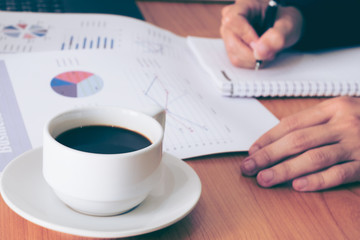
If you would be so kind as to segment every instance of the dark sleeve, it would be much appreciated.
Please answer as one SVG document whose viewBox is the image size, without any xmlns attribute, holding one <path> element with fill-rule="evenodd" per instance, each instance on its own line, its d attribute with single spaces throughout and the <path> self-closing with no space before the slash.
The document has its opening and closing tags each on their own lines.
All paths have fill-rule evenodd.
<svg viewBox="0 0 360 240">
<path fill-rule="evenodd" d="M 301 50 L 315 50 L 348 46 L 360 45 L 360 0 L 307 0 L 297 1 L 293 5 L 297 7 L 301 12 L 304 18 L 304 28 L 302 37 L 294 47 L 295 48 Z"/>
</svg>

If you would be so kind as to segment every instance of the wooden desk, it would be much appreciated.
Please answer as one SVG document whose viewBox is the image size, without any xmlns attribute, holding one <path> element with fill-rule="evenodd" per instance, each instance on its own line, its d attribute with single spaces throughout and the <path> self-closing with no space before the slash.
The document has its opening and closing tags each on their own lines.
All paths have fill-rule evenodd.
<svg viewBox="0 0 360 240">
<path fill-rule="evenodd" d="M 269 189 L 260 188 L 256 183 L 255 179 L 242 176 L 239 169 L 240 163 L 246 155 L 245 153 L 234 153 L 200 158 L 187 161 L 199 175 L 203 185 L 202 196 L 197 206 L 189 215 L 179 222 L 167 228 L 152 233 L 128 239 L 190 239 L 194 240 L 201 239 L 267 239 L 317 239 L 360 239 L 360 191 L 359 184 L 349 185 L 319 193 L 299 193 L 292 190 L 288 185 L 284 185 Z M 219 37 L 218 29 L 220 25 L 221 9 L 224 5 L 187 4 L 156 2 L 138 2 L 146 20 L 183 36 L 190 35 L 214 37 Z M 2 199 L 0 199 L 0 240 L 41 240 L 45 239 L 58 240 L 83 240 L 88 238 L 74 236 L 45 229 L 25 220 L 17 215 L 8 208 Z M 279 118 L 289 115 L 322 101 L 322 99 L 261 99 L 262 103 Z"/>
</svg>

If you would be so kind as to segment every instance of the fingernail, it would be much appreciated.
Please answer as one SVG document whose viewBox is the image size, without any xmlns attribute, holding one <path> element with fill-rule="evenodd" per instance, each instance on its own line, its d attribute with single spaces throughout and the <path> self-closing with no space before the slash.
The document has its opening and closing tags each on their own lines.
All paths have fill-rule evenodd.
<svg viewBox="0 0 360 240">
<path fill-rule="evenodd" d="M 256 164 L 254 160 L 252 159 L 245 159 L 243 163 L 242 164 L 242 169 L 245 171 L 242 171 L 246 174 L 250 174 L 254 172 L 256 168 Z"/>
<path fill-rule="evenodd" d="M 262 182 L 266 183 L 270 183 L 274 177 L 274 173 L 273 170 L 269 169 L 267 170 L 265 170 L 259 173 L 260 175 L 260 179 L 261 177 Z"/>
<path fill-rule="evenodd" d="M 308 185 L 308 180 L 305 178 L 300 178 L 302 179 L 298 179 L 294 180 L 293 184 L 293 188 L 296 190 L 299 190 L 300 191 L 305 189 Z"/>
</svg>

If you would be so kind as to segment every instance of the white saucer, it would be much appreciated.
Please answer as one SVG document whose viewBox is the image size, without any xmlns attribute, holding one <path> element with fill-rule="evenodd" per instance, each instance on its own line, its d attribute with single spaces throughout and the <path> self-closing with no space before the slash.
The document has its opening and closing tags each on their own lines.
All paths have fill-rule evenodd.
<svg viewBox="0 0 360 240">
<path fill-rule="evenodd" d="M 11 209 L 24 218 L 43 227 L 70 234 L 88 237 L 108 238 L 125 237 L 148 233 L 168 226 L 184 218 L 195 206 L 200 198 L 201 190 L 201 183 L 199 177 L 191 167 L 183 161 L 168 154 L 164 153 L 163 164 L 163 176 L 162 183 L 152 191 L 149 197 L 135 209 L 128 213 L 121 215 L 109 217 L 100 217 L 90 216 L 75 212 L 63 204 L 55 195 L 42 176 L 42 148 L 38 148 L 30 151 L 20 156 L 11 162 L 5 169 L 2 175 L 1 188 L 1 193 L 4 200 Z"/>
</svg>

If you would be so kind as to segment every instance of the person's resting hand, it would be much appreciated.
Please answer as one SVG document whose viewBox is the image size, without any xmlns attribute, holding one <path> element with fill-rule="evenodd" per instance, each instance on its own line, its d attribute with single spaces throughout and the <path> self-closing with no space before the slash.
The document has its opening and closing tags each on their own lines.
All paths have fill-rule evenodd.
<svg viewBox="0 0 360 240">
<path fill-rule="evenodd" d="M 224 41 L 227 53 L 232 64 L 238 67 L 249 68 L 254 68 L 256 60 L 269 61 L 273 59 L 277 53 L 286 48 L 293 46 L 300 38 L 302 29 L 303 21 L 301 13 L 295 7 L 279 7 L 276 20 L 273 27 L 266 31 L 263 35 L 259 37 L 256 31 L 262 24 L 267 3 L 265 0 L 237 0 L 234 4 L 224 7 L 222 11 L 222 22 L 220 30 L 221 35 Z"/>
<path fill-rule="evenodd" d="M 313 191 L 325 189 L 348 183 L 360 181 L 360 98 L 340 97 L 327 100 L 313 107 L 288 117 L 281 120 L 279 124 L 259 138 L 251 147 L 249 151 L 249 155 L 241 164 L 241 169 L 244 175 L 253 176 L 257 174 L 257 180 L 259 184 L 264 187 L 270 187 L 285 182 L 292 181 L 292 185 L 295 190 L 302 191 Z"/>
</svg>

